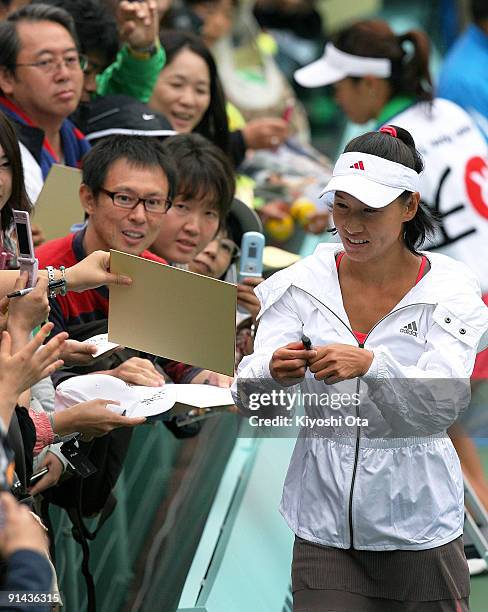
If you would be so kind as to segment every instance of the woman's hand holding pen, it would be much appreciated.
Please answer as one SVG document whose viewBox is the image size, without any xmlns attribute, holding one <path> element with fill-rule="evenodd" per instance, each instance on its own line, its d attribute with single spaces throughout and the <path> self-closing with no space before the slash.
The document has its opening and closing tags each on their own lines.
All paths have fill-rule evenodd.
<svg viewBox="0 0 488 612">
<path fill-rule="evenodd" d="M 23 339 L 28 340 L 31 332 L 36 326 L 42 324 L 47 318 L 49 314 L 49 303 L 47 289 L 48 285 L 47 278 L 39 276 L 35 288 L 29 293 L 20 298 L 10 299 L 8 307 L 8 315 L 7 328 L 12 337 L 14 352 L 17 351 L 16 334 L 23 334 Z M 17 279 L 14 288 L 17 291 L 25 289 L 29 275 L 24 271 Z"/>
<path fill-rule="evenodd" d="M 308 363 L 315 359 L 318 351 L 314 348 L 307 350 L 302 341 L 296 341 L 288 344 L 276 350 L 273 354 L 269 365 L 272 378 L 284 386 L 289 386 L 295 384 L 304 378 Z"/>
<path fill-rule="evenodd" d="M 316 380 L 323 380 L 327 384 L 334 384 L 341 381 L 362 376 L 369 370 L 374 357 L 374 353 L 366 349 L 344 344 L 328 344 L 330 345 L 316 347 L 315 356 L 309 360 L 309 366 L 310 370 L 314 375 Z"/>
</svg>

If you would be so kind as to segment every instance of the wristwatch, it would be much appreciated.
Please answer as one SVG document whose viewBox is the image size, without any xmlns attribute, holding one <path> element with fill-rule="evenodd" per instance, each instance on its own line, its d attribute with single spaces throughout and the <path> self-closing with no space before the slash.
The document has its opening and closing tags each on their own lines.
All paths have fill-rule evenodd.
<svg viewBox="0 0 488 612">
<path fill-rule="evenodd" d="M 159 39 L 156 39 L 153 44 L 147 47 L 139 48 L 135 49 L 128 45 L 128 49 L 130 54 L 135 58 L 141 60 L 146 60 L 154 56 L 159 49 L 160 45 Z"/>
<path fill-rule="evenodd" d="M 64 296 L 67 292 L 67 286 L 65 274 L 65 267 L 60 265 L 61 278 L 57 280 L 55 278 L 55 270 L 53 266 L 46 266 L 46 270 L 48 275 L 48 294 L 50 299 L 55 298 L 58 293 Z"/>
</svg>

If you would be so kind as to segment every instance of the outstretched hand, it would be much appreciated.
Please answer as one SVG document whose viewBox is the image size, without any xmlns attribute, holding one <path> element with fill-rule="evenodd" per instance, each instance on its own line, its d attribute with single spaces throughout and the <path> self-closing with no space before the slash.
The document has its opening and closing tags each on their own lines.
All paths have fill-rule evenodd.
<svg viewBox="0 0 488 612">
<path fill-rule="evenodd" d="M 161 386 L 165 384 L 164 376 L 159 372 L 151 361 L 144 358 L 133 357 L 123 362 L 114 369 L 105 371 L 104 373 L 114 376 L 129 384 L 156 387 Z"/>
<path fill-rule="evenodd" d="M 63 361 L 59 359 L 63 344 L 68 337 L 67 333 L 63 332 L 55 336 L 46 344 L 41 346 L 53 329 L 53 323 L 47 323 L 41 327 L 40 331 L 21 349 L 12 355 L 12 344 L 10 335 L 7 331 L 2 332 L 2 336 L 0 348 L 0 387 L 3 393 L 9 388 L 16 397 L 43 378 L 49 376 L 57 369 L 63 365 Z"/>
<path fill-rule="evenodd" d="M 103 436 L 116 428 L 123 427 L 134 427 L 147 421 L 145 417 L 130 417 L 124 416 L 107 407 L 109 405 L 119 405 L 118 401 L 102 399 L 96 399 L 78 404 L 66 410 L 67 413 L 71 413 L 72 419 L 71 425 L 74 431 L 78 431 L 88 438 Z"/>
<path fill-rule="evenodd" d="M 190 384 L 206 384 L 220 387 L 229 388 L 232 384 L 233 378 L 229 376 L 208 370 L 202 370 L 191 379 Z"/>
<path fill-rule="evenodd" d="M 65 341 L 65 343 L 61 355 L 61 357 L 66 365 L 87 365 L 93 363 L 93 356 L 97 350 L 97 346 L 95 345 L 75 340 L 69 339 Z"/>
<path fill-rule="evenodd" d="M 249 120 L 242 130 L 242 133 L 247 147 L 252 150 L 267 149 L 276 149 L 285 141 L 289 134 L 289 125 L 284 119 L 273 117 L 264 117 Z"/>
<path fill-rule="evenodd" d="M 110 272 L 110 253 L 103 251 L 95 251 L 75 265 L 66 269 L 66 280 L 68 290 L 79 292 L 105 285 L 122 285 L 127 286 L 131 284 L 132 280 L 128 277 L 124 275 L 116 274 Z"/>
<path fill-rule="evenodd" d="M 131 2 L 124 0 L 118 5 L 117 16 L 120 38 L 130 46 L 133 50 L 146 49 L 152 46 L 157 41 L 159 25 L 158 7 L 155 0 L 144 0 L 137 2 Z"/>
</svg>

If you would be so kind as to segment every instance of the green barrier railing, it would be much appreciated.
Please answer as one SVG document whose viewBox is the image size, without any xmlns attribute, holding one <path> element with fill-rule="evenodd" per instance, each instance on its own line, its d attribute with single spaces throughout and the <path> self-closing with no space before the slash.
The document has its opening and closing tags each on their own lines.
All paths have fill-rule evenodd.
<svg viewBox="0 0 488 612">
<path fill-rule="evenodd" d="M 90 565 L 97 589 L 97 610 L 114 612 L 125 600 L 127 591 L 133 575 L 131 569 L 136 559 L 146 532 L 150 526 L 147 519 L 153 515 L 165 494 L 172 467 L 181 444 L 161 424 L 154 427 L 141 427 L 135 431 L 123 469 L 115 490 L 118 502 L 112 515 L 94 541 L 90 543 Z M 85 610 L 86 606 L 85 582 L 81 573 L 81 548 L 72 538 L 70 521 L 65 512 L 51 505 L 51 518 L 55 530 L 56 568 L 67 612 Z"/>
<path fill-rule="evenodd" d="M 156 596 L 176 603 L 157 607 L 166 612 L 176 609 L 180 591 L 202 531 L 205 517 L 209 510 L 222 473 L 235 440 L 237 419 L 231 414 L 208 420 L 196 438 L 188 440 L 178 440 L 160 423 L 153 427 L 143 426 L 136 429 L 115 492 L 118 502 L 113 513 L 90 546 L 90 569 L 95 581 L 97 597 L 97 612 L 122 612 L 128 604 L 132 590 L 138 593 L 141 589 L 134 577 L 138 567 L 144 567 L 146 553 L 153 543 L 154 533 L 164 529 L 171 513 L 163 511 L 176 499 L 179 505 L 168 546 L 164 545 L 155 557 L 157 564 L 154 569 L 165 590 L 165 595 Z M 71 524 L 66 512 L 51 505 L 50 514 L 54 532 L 58 580 L 64 600 L 64 612 L 83 612 L 86 608 L 86 594 L 85 583 L 81 570 L 81 547 L 72 539 Z M 159 568 L 171 566 L 172 583 L 159 574 Z M 156 595 L 148 592 L 141 610 L 153 609 L 151 602 Z M 190 474 L 182 461 L 193 467 Z"/>
<path fill-rule="evenodd" d="M 294 439 L 244 438 L 238 440 L 230 457 L 180 598 L 178 612 L 291 612 L 290 570 L 293 541 L 292 534 L 277 509 L 281 495 L 281 488 L 294 444 Z"/>
</svg>

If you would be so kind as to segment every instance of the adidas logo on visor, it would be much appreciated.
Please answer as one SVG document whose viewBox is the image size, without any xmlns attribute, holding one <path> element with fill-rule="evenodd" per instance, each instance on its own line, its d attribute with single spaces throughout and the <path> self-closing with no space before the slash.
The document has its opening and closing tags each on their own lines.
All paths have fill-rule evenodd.
<svg viewBox="0 0 488 612">
<path fill-rule="evenodd" d="M 362 160 L 351 165 L 350 168 L 352 168 L 356 169 L 365 170 L 364 165 Z"/>
<path fill-rule="evenodd" d="M 417 323 L 414 321 L 410 323 L 401 328 L 399 332 L 407 334 L 417 337 L 418 335 Z"/>
</svg>

